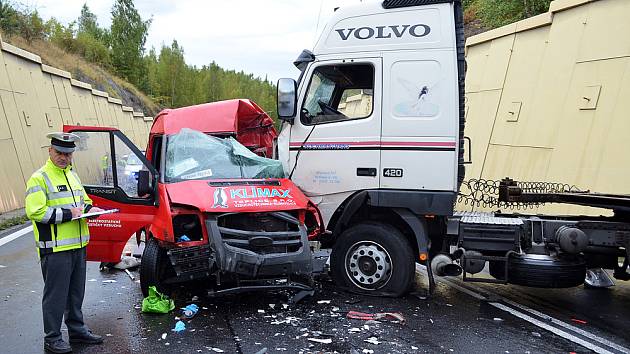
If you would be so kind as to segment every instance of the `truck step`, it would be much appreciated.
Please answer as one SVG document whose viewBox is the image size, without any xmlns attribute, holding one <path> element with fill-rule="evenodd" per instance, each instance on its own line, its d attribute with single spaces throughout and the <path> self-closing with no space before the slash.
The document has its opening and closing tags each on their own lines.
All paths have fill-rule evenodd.
<svg viewBox="0 0 630 354">
<path fill-rule="evenodd" d="M 460 218 L 460 223 L 471 224 L 501 225 L 523 225 L 523 221 L 519 218 L 497 217 L 492 213 L 486 212 L 457 212 L 453 215 Z"/>
</svg>

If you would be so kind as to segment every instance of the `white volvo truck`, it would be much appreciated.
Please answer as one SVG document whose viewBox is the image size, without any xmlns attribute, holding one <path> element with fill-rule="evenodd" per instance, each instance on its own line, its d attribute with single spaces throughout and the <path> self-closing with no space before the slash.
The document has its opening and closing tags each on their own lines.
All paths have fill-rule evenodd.
<svg viewBox="0 0 630 354">
<path fill-rule="evenodd" d="M 330 263 L 333 276 L 338 284 L 356 292 L 396 296 L 405 293 L 413 283 L 415 262 L 434 265 L 428 268 L 431 289 L 434 275 L 463 275 L 465 280 L 499 282 L 541 287 L 569 287 L 583 284 L 604 285 L 606 273 L 586 270 L 593 268 L 614 269 L 617 279 L 626 279 L 630 245 L 630 197 L 603 195 L 565 190 L 554 184 L 528 184 L 506 180 L 501 182 L 463 182 L 467 187 L 480 188 L 471 196 L 476 199 L 482 191 L 496 193 L 473 201 L 502 207 L 526 203 L 557 202 L 604 207 L 615 211 L 612 217 L 558 217 L 492 213 L 488 214 L 456 214 L 453 209 L 464 179 L 464 96 L 465 59 L 461 2 L 457 0 L 387 0 L 364 3 L 337 10 L 322 32 L 312 51 L 305 50 L 294 63 L 302 71 L 299 80 L 280 79 L 278 83 L 278 114 L 284 125 L 278 141 L 278 155 L 290 177 L 320 209 L 328 232 L 321 238 L 322 246 L 332 248 Z M 493 279 L 470 277 L 482 270 L 487 263 Z"/>
</svg>

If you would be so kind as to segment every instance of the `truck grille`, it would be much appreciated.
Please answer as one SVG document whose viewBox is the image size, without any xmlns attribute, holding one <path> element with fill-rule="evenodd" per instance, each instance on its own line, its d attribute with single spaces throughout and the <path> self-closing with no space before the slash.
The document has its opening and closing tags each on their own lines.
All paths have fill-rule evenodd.
<svg viewBox="0 0 630 354">
<path fill-rule="evenodd" d="M 301 235 L 298 227 L 299 223 L 298 219 L 289 213 L 277 212 L 275 213 L 248 213 L 228 214 L 221 216 L 217 219 L 217 224 L 220 234 L 222 242 L 230 246 L 263 255 L 274 254 L 280 254 L 298 252 L 302 246 Z"/>
</svg>

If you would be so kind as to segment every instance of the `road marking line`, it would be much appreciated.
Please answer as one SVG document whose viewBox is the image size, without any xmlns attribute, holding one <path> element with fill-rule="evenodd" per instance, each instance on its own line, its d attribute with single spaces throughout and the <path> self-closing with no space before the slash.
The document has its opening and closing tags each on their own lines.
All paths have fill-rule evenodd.
<svg viewBox="0 0 630 354">
<path fill-rule="evenodd" d="M 13 233 L 0 239 L 0 246 L 2 246 L 8 243 L 9 242 L 14 240 L 28 233 L 33 231 L 33 227 L 34 226 L 30 225 L 28 227 L 24 228 Z"/>
<path fill-rule="evenodd" d="M 501 300 L 505 302 L 510 305 L 517 307 L 521 309 L 560 326 L 580 334 L 581 335 L 605 345 L 625 353 L 630 353 L 630 349 L 627 348 L 600 337 L 584 330 L 545 314 L 521 304 L 515 302 L 511 300 L 501 297 Z"/>
<path fill-rule="evenodd" d="M 609 347 L 624 353 L 630 353 L 629 349 L 593 334 L 535 310 L 528 307 L 505 298 L 485 289 L 480 290 L 475 287 L 473 288 L 480 293 L 471 290 L 468 286 L 474 287 L 468 283 L 466 286 L 459 285 L 452 280 L 444 277 L 439 277 L 435 279 L 450 286 L 479 300 L 488 301 L 487 297 L 481 294 L 485 293 L 530 313 L 564 328 L 575 332 L 583 336 Z M 515 316 L 527 321 L 537 326 L 583 346 L 598 353 L 612 353 L 612 352 L 577 337 L 516 310 L 499 303 L 493 302 L 487 302 L 495 307 L 508 312 Z M 416 270 L 426 275 L 426 269 L 416 263 Z"/>
<path fill-rule="evenodd" d="M 494 297 L 510 305 L 518 308 L 529 313 L 539 317 L 546 321 L 548 321 L 565 328 L 604 345 L 625 353 L 630 353 L 630 349 L 627 348 L 591 333 L 536 310 L 529 307 L 506 298 L 486 289 L 479 289 L 471 284 L 466 284 L 466 286 L 458 285 L 453 279 L 440 278 L 440 280 L 449 284 L 467 293 L 471 293 L 480 296 L 467 287 L 471 287 L 480 292 Z"/>
<path fill-rule="evenodd" d="M 549 331 L 555 334 L 568 340 L 581 345 L 597 353 L 606 354 L 613 354 L 613 353 L 590 342 L 586 341 L 566 332 L 555 327 L 549 325 L 543 322 L 525 314 L 502 304 L 494 302 L 489 302 L 489 304 L 497 308 L 510 313 L 511 314 L 535 325 L 539 327 Z"/>
</svg>

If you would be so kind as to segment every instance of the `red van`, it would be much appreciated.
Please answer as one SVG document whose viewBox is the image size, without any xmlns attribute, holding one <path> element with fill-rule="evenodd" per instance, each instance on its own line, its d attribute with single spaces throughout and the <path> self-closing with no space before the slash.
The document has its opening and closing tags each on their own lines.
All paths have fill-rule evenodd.
<svg viewBox="0 0 630 354">
<path fill-rule="evenodd" d="M 135 234 L 146 233 L 146 243 L 140 270 L 141 287 L 144 295 L 151 284 L 166 292 L 172 284 L 203 278 L 218 292 L 234 292 L 262 288 L 284 287 L 307 290 L 313 273 L 313 262 L 309 241 L 323 233 L 321 216 L 315 205 L 285 176 L 280 162 L 271 159 L 277 134 L 271 118 L 251 100 L 237 99 L 162 111 L 155 117 L 148 139 L 145 156 L 120 130 L 104 127 L 64 126 L 64 131 L 76 133 L 82 138 L 73 157 L 73 164 L 95 206 L 106 209 L 115 208 L 120 212 L 104 215 L 89 221 L 91 239 L 88 248 L 88 259 L 92 261 L 118 262 L 126 242 Z M 131 156 L 142 163 L 141 168 L 125 168 Z"/>
</svg>

